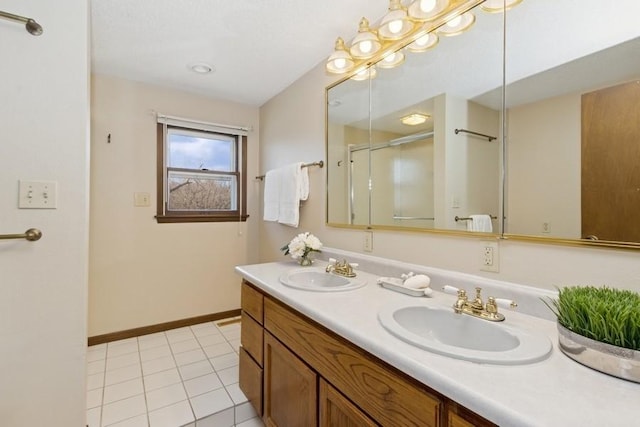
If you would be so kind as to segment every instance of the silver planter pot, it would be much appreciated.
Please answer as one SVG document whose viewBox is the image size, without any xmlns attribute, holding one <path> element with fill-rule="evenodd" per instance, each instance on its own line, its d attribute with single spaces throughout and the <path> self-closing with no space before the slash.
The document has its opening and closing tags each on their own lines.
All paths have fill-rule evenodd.
<svg viewBox="0 0 640 427">
<path fill-rule="evenodd" d="M 561 351 L 574 360 L 586 366 L 604 373 L 627 380 L 640 383 L 640 351 L 628 349 L 593 340 L 573 332 L 558 323 L 559 344 Z"/>
</svg>

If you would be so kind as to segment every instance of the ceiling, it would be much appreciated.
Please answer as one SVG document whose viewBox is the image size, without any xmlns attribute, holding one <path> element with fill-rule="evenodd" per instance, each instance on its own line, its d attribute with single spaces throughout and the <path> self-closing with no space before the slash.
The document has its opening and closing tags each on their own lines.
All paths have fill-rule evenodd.
<svg viewBox="0 0 640 427">
<path fill-rule="evenodd" d="M 228 100 L 248 105 L 260 106 L 325 59 L 332 52 L 335 39 L 341 35 L 347 42 L 355 35 L 360 18 L 366 16 L 372 23 L 387 12 L 388 0 L 153 0 L 91 0 L 92 54 L 92 72 L 184 90 L 217 99 Z M 189 65 L 204 62 L 214 67 L 214 72 L 207 74 L 199 74 L 189 70 Z"/>
</svg>

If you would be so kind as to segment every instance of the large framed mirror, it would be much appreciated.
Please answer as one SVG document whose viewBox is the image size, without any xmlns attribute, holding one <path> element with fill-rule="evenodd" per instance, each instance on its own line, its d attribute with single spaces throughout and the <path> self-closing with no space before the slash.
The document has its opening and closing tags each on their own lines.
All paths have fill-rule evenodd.
<svg viewBox="0 0 640 427">
<path fill-rule="evenodd" d="M 635 21 L 640 5 L 632 0 L 621 0 L 613 4 L 596 0 L 524 0 L 505 13 L 487 14 L 475 8 L 476 22 L 470 30 L 455 37 L 441 37 L 437 47 L 416 55 L 404 49 L 405 63 L 391 70 L 378 67 L 375 78 L 358 82 L 348 78 L 327 88 L 327 127 L 343 127 L 360 134 L 360 138 L 335 140 L 328 131 L 328 224 L 460 232 L 471 228 L 465 220 L 475 214 L 490 214 L 493 233 L 507 238 L 562 243 L 640 248 L 640 224 L 635 217 L 640 208 L 640 101 L 635 89 L 640 87 L 640 28 Z M 358 93 L 364 104 L 358 107 L 358 113 L 351 115 L 331 104 L 340 104 L 346 88 Z M 417 112 L 429 116 L 425 122 L 414 127 L 400 124 L 400 119 Z M 362 174 L 362 180 L 341 167 L 347 163 Z M 332 177 L 342 177 L 339 185 Z"/>
<path fill-rule="evenodd" d="M 484 103 L 485 95 L 502 87 L 503 15 L 483 12 L 476 7 L 468 13 L 473 14 L 475 22 L 467 31 L 454 37 L 436 32 L 438 43 L 424 52 L 414 52 L 410 45 L 398 51 L 406 58 L 402 64 L 393 68 L 386 68 L 383 61 L 373 66 L 367 79 L 347 79 L 327 89 L 327 139 L 328 183 L 327 221 L 331 225 L 346 225 L 382 228 L 392 227 L 416 229 L 462 231 L 469 230 L 493 234 L 501 233 L 501 105 L 494 102 Z M 471 216 L 478 214 L 490 219 L 480 229 L 472 230 Z"/>
</svg>

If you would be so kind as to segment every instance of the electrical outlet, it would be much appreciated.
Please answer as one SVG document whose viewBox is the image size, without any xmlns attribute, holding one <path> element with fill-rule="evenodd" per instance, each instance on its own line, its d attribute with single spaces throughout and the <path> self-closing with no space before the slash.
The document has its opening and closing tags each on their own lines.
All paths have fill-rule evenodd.
<svg viewBox="0 0 640 427">
<path fill-rule="evenodd" d="M 499 248 L 498 241 L 482 241 L 482 250 L 481 257 L 480 270 L 484 271 L 495 272 L 499 272 Z"/>
<path fill-rule="evenodd" d="M 368 252 L 372 252 L 373 250 L 373 232 L 369 231 L 366 231 L 365 234 L 364 238 L 363 247 L 364 251 Z"/>
</svg>

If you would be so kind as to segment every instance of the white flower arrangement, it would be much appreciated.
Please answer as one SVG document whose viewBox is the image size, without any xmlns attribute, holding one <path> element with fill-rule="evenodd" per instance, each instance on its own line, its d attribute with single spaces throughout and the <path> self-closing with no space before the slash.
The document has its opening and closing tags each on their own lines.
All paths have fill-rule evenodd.
<svg viewBox="0 0 640 427">
<path fill-rule="evenodd" d="M 282 247 L 281 250 L 283 250 L 285 255 L 290 255 L 294 259 L 305 259 L 309 257 L 310 252 L 321 252 L 322 244 L 318 238 L 309 232 L 299 234 L 293 238 L 289 244 Z"/>
</svg>

